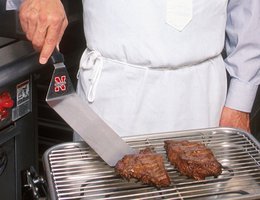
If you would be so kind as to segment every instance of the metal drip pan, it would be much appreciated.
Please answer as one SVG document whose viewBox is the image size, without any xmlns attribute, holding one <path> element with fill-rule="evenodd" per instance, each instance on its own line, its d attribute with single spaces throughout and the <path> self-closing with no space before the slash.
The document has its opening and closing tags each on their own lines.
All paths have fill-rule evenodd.
<svg viewBox="0 0 260 200">
<path fill-rule="evenodd" d="M 62 200 L 69 199 L 100 199 L 104 200 L 121 199 L 136 199 L 140 200 L 157 199 L 174 199 L 178 200 L 191 199 L 207 200 L 220 199 L 224 200 L 229 199 L 233 200 L 240 199 L 260 199 L 260 145 L 252 135 L 246 133 L 236 129 L 226 128 L 214 128 L 188 131 L 161 133 L 124 138 L 134 149 L 142 149 L 146 147 L 150 147 L 164 156 L 165 166 L 170 176 L 172 183 L 169 187 L 158 189 L 154 187 L 145 185 L 134 180 L 129 182 L 116 175 L 114 169 L 105 164 L 94 151 L 89 148 L 84 142 L 70 143 L 66 143 L 55 146 L 46 151 L 43 157 L 43 161 L 50 193 L 50 198 Z M 208 177 L 204 180 L 198 181 L 183 176 L 168 162 L 164 148 L 164 140 L 170 140 L 168 139 L 181 140 L 198 141 L 203 143 L 211 149 L 219 162 L 223 165 L 223 170 L 222 174 L 216 178 L 212 177 Z"/>
</svg>

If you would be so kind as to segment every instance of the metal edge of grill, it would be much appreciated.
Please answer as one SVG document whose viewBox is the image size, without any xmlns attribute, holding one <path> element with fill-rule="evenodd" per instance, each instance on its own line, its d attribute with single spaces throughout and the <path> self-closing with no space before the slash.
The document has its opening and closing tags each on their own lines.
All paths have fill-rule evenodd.
<svg viewBox="0 0 260 200">
<path fill-rule="evenodd" d="M 236 166 L 243 171 L 257 175 L 257 185 L 259 193 L 245 194 L 241 196 L 232 197 L 231 199 L 253 199 L 260 198 L 260 144 L 252 135 L 242 131 L 243 130 L 221 127 L 223 128 L 216 128 L 181 131 L 175 132 L 157 133 L 146 135 L 133 136 L 124 138 L 125 141 L 135 148 L 141 149 L 147 146 L 154 148 L 157 153 L 162 153 L 162 147 L 157 143 L 162 143 L 163 140 L 170 139 L 185 140 L 183 139 L 198 141 L 208 144 L 215 150 L 214 154 L 219 151 L 222 146 L 218 146 L 218 140 L 222 141 L 224 148 L 225 146 L 225 139 L 228 139 L 227 144 L 228 154 L 237 154 L 243 151 L 247 152 L 248 158 L 243 155 L 242 153 L 237 156 L 241 160 L 250 158 L 253 163 L 252 167 L 257 168 L 250 170 L 252 166 L 246 167 L 243 162 L 241 166 Z M 52 147 L 45 152 L 43 156 L 43 163 L 49 188 L 49 194 L 51 199 L 79 199 L 75 197 L 58 197 L 64 195 L 57 192 L 59 188 L 59 184 L 63 185 L 62 177 L 66 176 L 66 172 L 59 173 L 65 175 L 54 177 L 55 173 L 60 174 L 54 170 L 59 170 L 60 166 L 56 163 L 64 163 L 62 157 L 58 157 L 69 147 L 74 147 L 87 149 L 88 155 L 93 156 L 95 161 L 93 165 L 92 161 L 86 164 L 97 166 L 100 168 L 97 174 L 102 172 L 103 168 L 107 169 L 105 163 L 98 158 L 98 156 L 84 143 L 72 142 L 70 143 L 64 143 Z M 198 191 L 198 196 L 189 194 L 191 189 L 196 188 L 195 182 L 191 180 L 191 181 L 180 178 L 180 175 L 174 171 L 166 160 L 166 167 L 174 178 L 181 181 L 185 180 L 184 183 L 176 181 L 172 184 L 171 189 L 162 189 L 161 191 L 149 192 L 152 194 L 160 193 L 158 200 L 159 199 L 167 199 L 167 195 L 172 192 L 176 193 L 176 199 L 197 199 L 204 196 Z M 216 184 L 223 184 L 225 187 L 225 181 L 231 173 L 227 168 L 222 178 L 212 179 L 200 183 L 206 185 L 205 187 L 199 185 L 198 188 L 207 191 L 206 186 L 210 186 Z M 244 174 L 240 174 L 237 181 L 246 181 L 250 182 Z M 54 161 L 55 165 L 51 166 L 51 157 L 54 152 L 58 153 Z M 141 192 L 146 190 L 145 185 L 143 189 L 141 184 L 136 183 L 136 186 Z M 234 143 L 234 147 L 239 148 L 238 150 L 230 150 L 228 146 Z M 132 184 L 122 180 L 122 187 L 128 187 L 124 184 Z M 250 146 L 242 146 L 242 150 L 240 149 L 241 145 L 241 141 Z M 91 179 L 98 179 L 98 175 L 95 174 Z M 157 199 L 152 196 L 142 199 Z M 207 199 L 207 194 L 210 198 L 210 192 L 205 194 L 205 199 Z M 120 199 L 115 197 L 105 198 L 103 199 Z M 222 155 L 216 155 L 219 159 Z M 221 186 L 220 188 L 219 195 L 221 195 Z M 108 179 L 113 179 L 115 178 L 108 177 Z M 237 136 L 241 136 L 241 138 L 236 138 Z M 112 169 L 108 168 L 110 173 Z M 86 185 L 82 188 L 88 188 Z M 92 198 L 95 199 L 95 193 Z M 187 193 L 186 197 L 182 195 Z M 165 196 L 160 194 L 166 193 Z M 138 198 L 138 193 L 137 196 L 138 200 L 143 198 Z M 233 139 L 233 143 L 229 142 Z M 252 147 L 254 151 L 251 153 Z M 69 161 L 73 163 L 73 159 Z M 90 169 L 89 173 L 93 173 Z M 66 189 L 62 189 L 64 190 L 66 195 Z M 149 191 L 153 191 L 150 188 Z M 130 195 L 127 197 L 131 197 L 131 193 Z"/>
</svg>

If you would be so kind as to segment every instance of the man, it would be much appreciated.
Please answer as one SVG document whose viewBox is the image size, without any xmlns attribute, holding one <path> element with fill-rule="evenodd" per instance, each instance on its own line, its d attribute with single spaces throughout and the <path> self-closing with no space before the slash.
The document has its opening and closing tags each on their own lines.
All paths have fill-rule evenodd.
<svg viewBox="0 0 260 200">
<path fill-rule="evenodd" d="M 89 103 L 94 110 L 121 136 L 190 129 L 223 126 L 239 128 L 249 132 L 249 116 L 260 80 L 260 43 L 259 39 L 260 31 L 260 0 L 210 0 L 160 0 L 133 0 L 129 1 L 119 0 L 83 0 L 84 16 L 84 26 L 87 48 L 81 59 L 79 71 L 78 94 Z M 67 19 L 62 5 L 59 0 L 24 0 L 20 8 L 21 25 L 28 39 L 32 41 L 35 48 L 41 52 L 39 62 L 45 65 L 54 48 L 58 44 L 67 25 Z M 226 68 L 231 76 L 229 89 L 226 96 L 226 72 Z M 227 56 L 224 63 L 221 54 L 225 45 Z"/>
</svg>

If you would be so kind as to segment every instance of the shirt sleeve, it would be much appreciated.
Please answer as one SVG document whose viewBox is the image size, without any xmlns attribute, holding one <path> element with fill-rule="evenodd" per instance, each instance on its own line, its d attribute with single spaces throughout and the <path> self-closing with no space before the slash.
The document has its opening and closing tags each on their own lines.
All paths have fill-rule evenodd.
<svg viewBox="0 0 260 200">
<path fill-rule="evenodd" d="M 225 60 L 227 70 L 231 77 L 229 88 L 226 101 L 226 106 L 238 110 L 246 112 L 251 112 L 251 111 L 260 81 L 260 0 L 229 0 L 227 11 L 226 38 L 225 47 L 227 56 Z"/>
<path fill-rule="evenodd" d="M 6 10 L 18 10 L 20 5 L 22 1 L 23 0 L 6 0 Z"/>
</svg>

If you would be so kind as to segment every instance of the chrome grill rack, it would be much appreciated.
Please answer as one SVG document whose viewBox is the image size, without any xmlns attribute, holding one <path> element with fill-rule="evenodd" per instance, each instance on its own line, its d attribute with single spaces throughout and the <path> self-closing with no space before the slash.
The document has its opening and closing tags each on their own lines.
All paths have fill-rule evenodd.
<svg viewBox="0 0 260 200">
<path fill-rule="evenodd" d="M 114 169 L 105 164 L 94 151 L 89 148 L 84 142 L 70 143 L 66 143 L 55 146 L 46 151 L 43 158 L 45 170 L 49 187 L 51 199 L 67 200 L 70 199 L 104 199 L 108 200 L 119 199 L 136 199 L 140 200 L 159 199 L 174 199 L 178 200 L 195 199 L 203 200 L 220 199 L 224 200 L 229 199 L 233 200 L 240 199 L 260 199 L 260 146 L 253 136 L 249 134 L 236 129 L 226 128 L 216 128 L 212 129 L 206 129 L 176 132 L 160 133 L 124 138 L 129 145 L 136 149 L 142 149 L 146 147 L 150 147 L 164 156 L 165 166 L 168 172 L 172 182 L 169 187 L 159 189 L 151 186 L 148 186 L 134 180 L 127 181 L 122 179 L 115 173 Z M 223 171 L 221 175 L 217 177 L 208 177 L 204 180 L 198 181 L 183 176 L 168 162 L 164 148 L 164 141 L 169 139 L 180 140 L 198 141 L 203 143 L 212 150 L 217 159 L 223 165 Z"/>
</svg>

